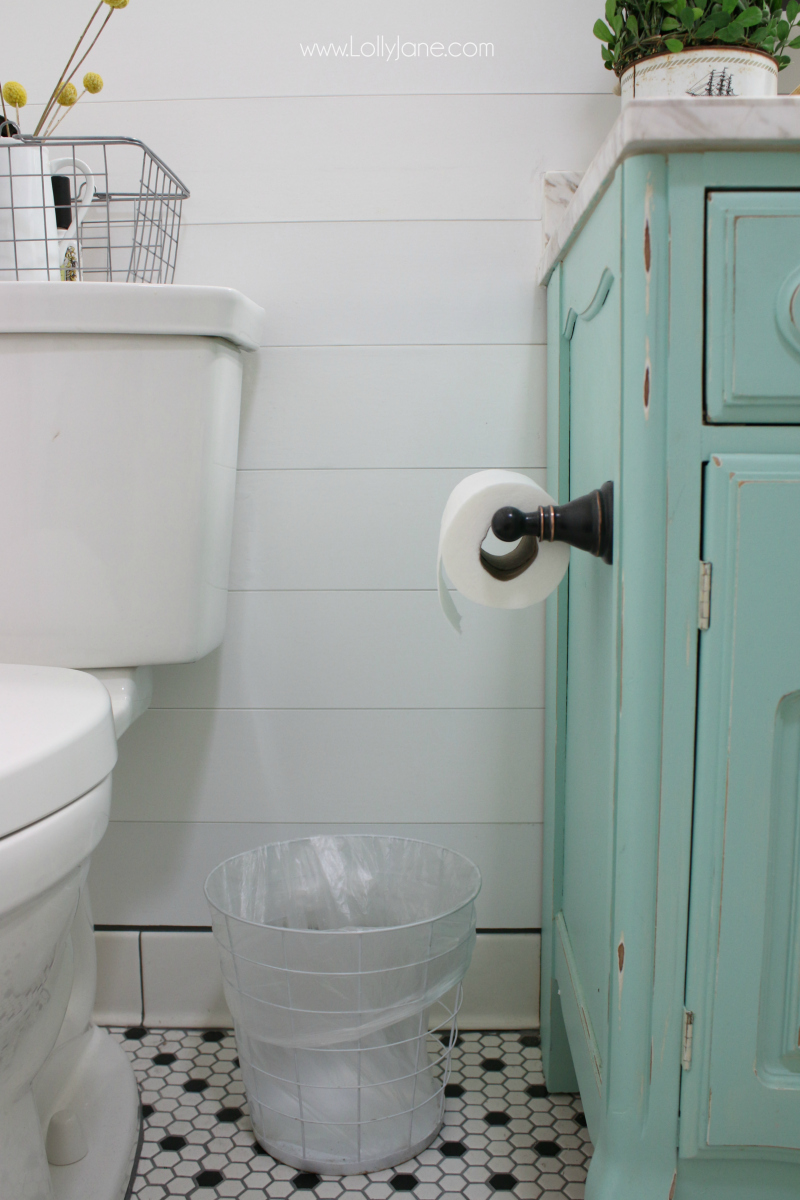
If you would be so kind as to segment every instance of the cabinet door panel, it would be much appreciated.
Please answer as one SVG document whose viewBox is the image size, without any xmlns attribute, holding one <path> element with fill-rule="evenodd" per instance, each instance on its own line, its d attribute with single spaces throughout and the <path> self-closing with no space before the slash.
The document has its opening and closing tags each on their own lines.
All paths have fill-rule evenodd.
<svg viewBox="0 0 800 1200">
<path fill-rule="evenodd" d="M 707 206 L 706 316 L 706 415 L 711 422 L 776 423 L 800 423 L 800 191 L 711 192 Z"/>
<path fill-rule="evenodd" d="M 798 782 L 800 775 L 800 456 L 714 455 L 706 471 L 703 556 L 713 564 L 710 628 L 701 639 L 695 824 L 687 1006 L 695 1008 L 695 1060 L 683 1086 L 702 1089 L 700 1144 L 800 1147 L 800 1063 L 796 1052 L 800 1027 L 800 936 L 798 932 L 800 865 Z"/>
</svg>

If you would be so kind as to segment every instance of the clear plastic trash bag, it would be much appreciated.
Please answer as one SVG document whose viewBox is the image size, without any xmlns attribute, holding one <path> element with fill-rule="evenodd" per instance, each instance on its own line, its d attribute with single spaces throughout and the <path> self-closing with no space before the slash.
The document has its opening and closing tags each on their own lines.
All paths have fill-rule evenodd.
<svg viewBox="0 0 800 1200">
<path fill-rule="evenodd" d="M 254 1129 L 261 1144 L 278 1158 L 303 1169 L 343 1174 L 383 1168 L 412 1156 L 433 1140 L 440 1126 L 461 984 L 475 943 L 475 900 L 481 885 L 478 867 L 454 851 L 419 841 L 381 836 L 325 836 L 259 847 L 222 863 L 210 875 L 205 886 L 221 960 L 225 996 L 234 1018 L 238 1048 Z M 432 1008 L 440 1009 L 440 1039 L 434 1042 L 427 1033 Z"/>
</svg>

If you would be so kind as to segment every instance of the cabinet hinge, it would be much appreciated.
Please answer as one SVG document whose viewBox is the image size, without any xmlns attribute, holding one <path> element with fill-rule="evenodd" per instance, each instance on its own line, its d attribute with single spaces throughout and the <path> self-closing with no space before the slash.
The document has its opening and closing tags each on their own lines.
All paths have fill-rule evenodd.
<svg viewBox="0 0 800 1200">
<path fill-rule="evenodd" d="M 700 561 L 698 627 L 701 631 L 708 630 L 710 623 L 711 580 L 712 572 L 712 563 Z"/>
<path fill-rule="evenodd" d="M 687 1071 L 691 1068 L 693 1039 L 694 1012 L 684 1010 L 683 1018 L 682 1039 L 681 1064 L 682 1068 Z"/>
</svg>

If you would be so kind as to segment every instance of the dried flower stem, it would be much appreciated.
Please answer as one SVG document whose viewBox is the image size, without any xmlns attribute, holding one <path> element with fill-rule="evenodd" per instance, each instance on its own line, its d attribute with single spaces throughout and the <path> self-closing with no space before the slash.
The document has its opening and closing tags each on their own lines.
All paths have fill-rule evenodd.
<svg viewBox="0 0 800 1200">
<path fill-rule="evenodd" d="M 74 48 L 70 57 L 49 98 L 32 136 L 37 136 L 44 125 L 47 118 L 65 80 L 66 75 L 79 49 L 95 18 L 103 5 L 104 0 L 99 0 L 98 4 Z"/>
<path fill-rule="evenodd" d="M 50 123 L 46 129 L 40 135 L 43 139 L 48 137 L 53 132 L 54 126 L 53 122 L 57 119 L 57 115 L 58 114 L 54 113 L 51 118 Z M 58 119 L 63 119 L 63 113 L 61 118 Z"/>
<path fill-rule="evenodd" d="M 2 107 L 3 117 L 6 122 L 7 120 L 7 114 L 5 105 L 5 101 L 2 92 L 2 82 L 0 82 L 0 104 Z"/>
<path fill-rule="evenodd" d="M 60 124 L 86 93 L 86 88 L 79 95 L 74 105 L 65 108 L 61 115 L 55 114 L 55 123 L 51 122 L 47 130 L 42 136 L 45 137 L 52 136 Z"/>
<path fill-rule="evenodd" d="M 72 80 L 77 72 L 88 56 L 99 38 L 108 22 L 111 18 L 116 9 L 111 8 L 97 34 L 86 51 L 73 69 L 69 76 L 64 82 L 64 86 Z"/>
<path fill-rule="evenodd" d="M 115 9 L 110 10 L 98 32 L 86 51 L 75 66 L 67 79 L 63 81 L 58 93 L 60 95 L 65 87 L 70 83 L 98 40 Z M 75 104 L 67 107 L 59 117 L 55 105 L 51 106 L 52 118 L 49 127 L 41 136 L 46 137 L 50 136 Z M 85 95 L 85 91 L 80 94 Z M 58 98 L 56 95 L 56 104 Z M 55 118 L 55 124 L 52 123 Z"/>
<path fill-rule="evenodd" d="M 57 109 L 53 111 L 48 127 L 43 132 L 40 137 L 44 138 L 50 136 L 54 131 L 55 127 L 61 122 L 70 110 L 70 108 L 66 106 L 60 114 Z"/>
</svg>

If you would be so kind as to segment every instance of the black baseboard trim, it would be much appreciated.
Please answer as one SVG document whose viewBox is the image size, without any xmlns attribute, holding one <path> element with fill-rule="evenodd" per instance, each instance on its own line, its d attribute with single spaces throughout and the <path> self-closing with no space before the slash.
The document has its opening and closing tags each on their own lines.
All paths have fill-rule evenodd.
<svg viewBox="0 0 800 1200">
<path fill-rule="evenodd" d="M 211 926 L 205 925 L 132 925 L 110 924 L 96 924 L 94 928 L 98 932 L 133 932 L 137 933 L 158 932 L 173 932 L 178 933 L 185 932 L 208 933 L 212 932 Z M 541 928 L 485 928 L 479 927 L 476 932 L 481 935 L 502 934 L 527 935 L 534 934 L 541 935 Z"/>
</svg>

